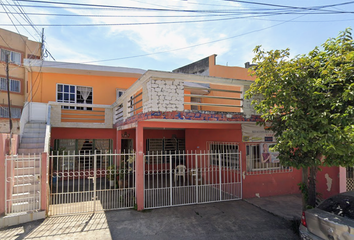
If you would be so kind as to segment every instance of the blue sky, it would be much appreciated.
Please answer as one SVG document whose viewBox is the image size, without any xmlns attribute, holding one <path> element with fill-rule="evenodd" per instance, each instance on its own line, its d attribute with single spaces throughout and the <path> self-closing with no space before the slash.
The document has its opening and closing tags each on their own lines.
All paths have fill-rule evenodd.
<svg viewBox="0 0 354 240">
<path fill-rule="evenodd" d="M 252 61 L 254 47 L 259 45 L 268 50 L 290 48 L 292 56 L 306 53 L 325 42 L 328 38 L 337 36 L 340 31 L 353 26 L 354 20 L 354 2 L 349 4 L 334 6 L 327 6 L 318 10 L 318 6 L 338 4 L 346 1 L 311 0 L 285 1 L 248 1 L 255 3 L 262 3 L 295 6 L 299 8 L 290 10 L 274 6 L 255 4 L 249 4 L 244 1 L 209 0 L 171 0 L 167 1 L 153 0 L 126 0 L 122 1 L 114 0 L 69 0 L 60 2 L 91 4 L 145 8 L 150 10 L 132 9 L 119 10 L 115 9 L 81 8 L 76 5 L 58 5 L 50 3 L 29 2 L 25 0 L 18 2 L 7 0 L 1 2 L 0 27 L 28 36 L 32 40 L 40 41 L 41 37 L 31 26 L 19 26 L 27 23 L 19 13 L 21 7 L 33 23 L 39 33 L 43 27 L 45 34 L 45 46 L 57 61 L 137 68 L 168 71 L 185 65 L 213 54 L 217 54 L 217 64 L 232 66 L 244 66 L 245 62 Z M 284 13 L 279 15 L 258 16 L 265 11 L 278 11 Z M 142 25 L 147 22 L 166 22 L 169 21 L 179 21 L 179 23 Z M 119 23 L 136 24 L 123 26 L 119 25 L 99 26 L 94 24 L 116 24 Z M 91 25 L 86 27 L 74 27 L 67 24 L 86 24 Z M 185 10 L 202 10 L 205 12 L 186 12 Z M 56 16 L 52 14 L 64 14 L 77 16 Z M 209 21 L 215 19 L 224 19 L 233 18 L 228 20 Z M 60 24 L 64 26 L 41 26 L 47 25 Z M 155 9 L 166 9 L 178 11 L 163 11 Z M 303 10 L 304 7 L 312 7 L 311 10 Z M 215 16 L 216 13 L 210 11 L 223 11 Z M 17 30 L 12 26 L 12 22 L 17 25 Z M 181 22 L 201 20 L 201 22 Z M 236 13 L 230 11 L 238 11 L 244 14 Z"/>
</svg>

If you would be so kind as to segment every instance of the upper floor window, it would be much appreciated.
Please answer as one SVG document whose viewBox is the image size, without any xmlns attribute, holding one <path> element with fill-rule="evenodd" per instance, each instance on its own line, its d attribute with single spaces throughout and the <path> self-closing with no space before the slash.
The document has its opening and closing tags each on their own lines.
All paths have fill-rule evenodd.
<svg viewBox="0 0 354 240">
<path fill-rule="evenodd" d="M 14 118 L 21 118 L 21 109 L 19 108 L 12 108 L 11 106 L 11 117 Z M 0 106 L 0 117 L 3 118 L 9 118 L 9 114 L 8 107 L 4 107 Z"/>
<path fill-rule="evenodd" d="M 57 84 L 57 102 L 69 103 L 92 104 L 93 95 L 92 92 L 92 87 L 79 86 L 63 84 Z M 64 109 L 69 109 L 88 110 L 92 110 L 92 108 L 87 108 L 71 106 L 63 106 Z"/>
<path fill-rule="evenodd" d="M 19 80 L 10 79 L 10 90 L 11 92 L 15 92 L 20 93 L 21 89 L 21 84 Z M 0 90 L 8 91 L 7 90 L 7 79 L 2 77 L 0 79 Z"/>
<path fill-rule="evenodd" d="M 116 99 L 118 99 L 123 95 L 125 91 L 120 89 L 116 89 Z"/>
<path fill-rule="evenodd" d="M 1 58 L 0 60 L 2 61 L 6 61 L 6 55 L 9 51 L 9 62 L 12 63 L 19 65 L 21 65 L 21 53 L 16 52 L 3 49 L 1 49 Z"/>
</svg>

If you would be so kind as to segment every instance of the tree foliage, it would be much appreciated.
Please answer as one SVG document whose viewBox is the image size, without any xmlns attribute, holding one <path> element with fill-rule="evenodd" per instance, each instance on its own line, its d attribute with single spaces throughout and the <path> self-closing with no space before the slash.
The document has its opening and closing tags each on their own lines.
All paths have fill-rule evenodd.
<svg viewBox="0 0 354 240">
<path fill-rule="evenodd" d="M 261 98 L 252 102 L 256 111 L 262 113 L 262 118 L 271 124 L 271 129 L 275 132 L 277 139 L 275 150 L 279 151 L 279 157 L 281 164 L 298 168 L 304 168 L 322 165 L 331 166 L 343 166 L 354 165 L 354 46 L 350 29 L 346 29 L 336 38 L 328 39 L 321 47 L 317 47 L 306 55 L 299 55 L 291 59 L 289 49 L 265 51 L 259 46 L 254 49 L 255 57 L 252 61 L 258 64 L 253 70 L 257 78 L 246 94 L 247 99 L 256 96 L 261 96 Z"/>
</svg>

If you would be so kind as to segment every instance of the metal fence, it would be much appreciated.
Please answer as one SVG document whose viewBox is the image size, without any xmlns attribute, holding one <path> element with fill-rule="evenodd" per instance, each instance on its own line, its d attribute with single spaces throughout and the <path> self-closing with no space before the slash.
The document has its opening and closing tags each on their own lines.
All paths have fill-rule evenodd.
<svg viewBox="0 0 354 240">
<path fill-rule="evenodd" d="M 144 172 L 145 178 L 145 186 L 144 197 L 146 209 L 193 204 L 240 199 L 242 198 L 242 179 L 241 152 L 177 152 L 173 153 L 155 152 L 150 152 L 144 156 L 145 160 Z"/>
<path fill-rule="evenodd" d="M 269 151 L 268 146 L 273 144 L 271 143 L 250 143 L 246 145 L 246 161 L 247 175 L 273 174 L 274 173 L 285 173 L 294 171 L 292 167 L 288 167 L 282 166 L 277 158 L 277 153 Z M 263 148 L 265 144 L 267 149 L 266 152 Z"/>
<path fill-rule="evenodd" d="M 30 154 L 28 155 L 7 155 L 5 159 L 5 194 L 6 198 L 5 205 L 5 214 L 9 214 L 26 212 L 37 211 L 41 209 L 41 155 Z"/>
<path fill-rule="evenodd" d="M 63 215 L 79 213 L 95 212 L 105 210 L 128 208 L 134 207 L 135 203 L 135 152 L 119 153 L 82 151 L 77 153 L 73 152 L 67 152 L 53 153 L 49 156 L 50 162 L 50 198 L 49 215 Z"/>
</svg>

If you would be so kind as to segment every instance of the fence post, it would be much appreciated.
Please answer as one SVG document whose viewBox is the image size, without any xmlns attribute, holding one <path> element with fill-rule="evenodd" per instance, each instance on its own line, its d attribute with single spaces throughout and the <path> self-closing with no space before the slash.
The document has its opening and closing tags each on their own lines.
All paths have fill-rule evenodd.
<svg viewBox="0 0 354 240">
<path fill-rule="evenodd" d="M 219 152 L 218 156 L 219 160 L 219 186 L 220 190 L 219 188 L 220 202 L 222 199 L 222 178 L 221 174 L 222 176 L 221 167 L 221 155 Z"/>
<path fill-rule="evenodd" d="M 173 185 L 172 178 L 172 173 L 173 175 L 172 170 L 172 156 L 170 152 L 170 204 L 172 207 L 173 201 L 173 195 L 172 190 L 173 192 L 172 183 Z"/>
<path fill-rule="evenodd" d="M 195 180 L 196 184 L 196 202 L 197 204 L 199 200 L 198 197 L 199 199 L 198 192 L 199 194 L 198 186 L 199 180 L 198 171 L 199 173 L 198 164 L 198 155 L 196 150 L 195 153 L 195 160 L 196 176 Z M 199 152 L 200 154 L 202 153 L 200 152 Z M 205 154 L 205 151 L 204 152 Z"/>
<path fill-rule="evenodd" d="M 47 212 L 48 210 L 48 196 L 47 192 L 49 189 L 48 174 L 48 166 L 47 162 L 48 158 L 48 153 L 44 152 L 40 155 L 39 154 L 40 160 L 39 158 L 40 174 L 40 182 L 41 186 L 40 199 L 40 204 L 39 209 Z"/>
<path fill-rule="evenodd" d="M 145 176 L 144 175 L 144 167 L 145 161 L 144 163 L 143 146 L 144 142 L 143 139 L 143 126 L 138 122 L 136 129 L 136 177 L 135 181 L 136 185 L 136 196 L 137 210 L 139 210 L 140 211 L 144 209 L 144 189 L 145 191 L 144 180 Z"/>
</svg>

